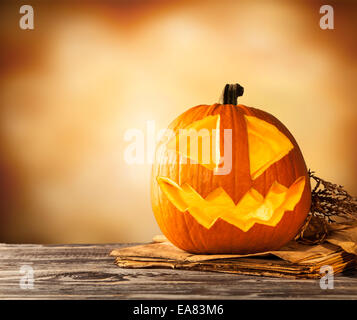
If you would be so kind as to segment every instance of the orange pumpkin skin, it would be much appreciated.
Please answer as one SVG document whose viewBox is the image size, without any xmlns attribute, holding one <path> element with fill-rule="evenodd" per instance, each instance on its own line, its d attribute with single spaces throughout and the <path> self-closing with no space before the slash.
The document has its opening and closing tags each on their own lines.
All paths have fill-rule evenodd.
<svg viewBox="0 0 357 320">
<path fill-rule="evenodd" d="M 210 170 L 199 164 L 180 164 L 180 157 L 177 153 L 165 151 L 157 153 L 152 169 L 151 192 L 152 207 L 156 219 L 161 230 L 171 243 L 186 251 L 199 254 L 219 254 L 228 253 L 245 254 L 273 250 L 277 250 L 295 237 L 305 220 L 310 209 L 311 193 L 309 177 L 304 159 L 298 145 L 290 132 L 280 121 L 270 114 L 261 110 L 242 105 L 220 104 L 210 105 L 200 105 L 192 108 L 185 112 L 172 122 L 169 128 L 177 134 L 179 129 L 183 128 L 195 121 L 200 120 L 210 115 L 220 115 L 220 144 L 222 149 L 223 141 L 222 129 L 232 129 L 232 171 L 227 175 L 216 175 Z M 192 186 L 202 197 L 206 197 L 213 190 L 219 187 L 223 188 L 236 204 L 251 187 L 256 188 L 264 197 L 275 180 L 288 188 L 296 179 L 305 176 L 305 186 L 300 200 L 292 211 L 286 211 L 278 224 L 274 227 L 256 223 L 246 232 L 219 218 L 212 227 L 208 229 L 199 224 L 188 211 L 181 212 L 172 204 L 161 190 L 156 177 L 167 177 L 180 185 L 186 182 Z M 253 116 L 272 124 L 290 140 L 294 147 L 288 154 L 273 164 L 253 181 L 250 174 L 247 128 L 244 115 Z M 157 150 L 165 142 L 161 141 L 157 146 Z"/>
</svg>

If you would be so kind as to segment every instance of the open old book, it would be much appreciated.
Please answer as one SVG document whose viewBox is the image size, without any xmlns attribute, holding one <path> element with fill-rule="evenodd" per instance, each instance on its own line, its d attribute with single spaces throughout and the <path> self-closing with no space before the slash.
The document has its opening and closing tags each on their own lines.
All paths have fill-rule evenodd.
<svg viewBox="0 0 357 320">
<path fill-rule="evenodd" d="M 292 241 L 278 251 L 273 251 L 247 255 L 200 255 L 188 253 L 175 247 L 162 236 L 154 237 L 153 242 L 148 244 L 117 249 L 111 251 L 111 256 L 115 257 L 116 264 L 123 268 L 173 268 L 178 269 L 220 272 L 255 275 L 295 278 L 319 278 L 324 275 L 320 268 L 327 265 L 332 267 L 335 274 L 342 272 L 349 269 L 356 268 L 357 262 L 357 226 L 351 227 L 336 227 L 329 235 L 325 243 L 317 245 L 307 245 Z"/>
</svg>

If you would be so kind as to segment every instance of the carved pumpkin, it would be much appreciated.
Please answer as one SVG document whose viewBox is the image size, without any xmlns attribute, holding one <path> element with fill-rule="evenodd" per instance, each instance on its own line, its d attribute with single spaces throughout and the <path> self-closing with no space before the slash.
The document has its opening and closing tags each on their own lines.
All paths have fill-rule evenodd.
<svg viewBox="0 0 357 320">
<path fill-rule="evenodd" d="M 170 124 L 171 136 L 163 137 L 157 146 L 152 173 L 151 191 L 152 207 L 159 226 L 166 237 L 176 246 L 186 251 L 194 253 L 235 253 L 244 254 L 278 249 L 294 238 L 305 220 L 310 207 L 311 193 L 307 169 L 301 152 L 294 138 L 288 130 L 280 121 L 270 114 L 261 110 L 237 104 L 237 97 L 243 94 L 243 88 L 236 84 L 225 86 L 223 104 L 201 105 L 189 109 Z M 192 138 L 192 132 L 197 133 L 195 143 Z"/>
</svg>

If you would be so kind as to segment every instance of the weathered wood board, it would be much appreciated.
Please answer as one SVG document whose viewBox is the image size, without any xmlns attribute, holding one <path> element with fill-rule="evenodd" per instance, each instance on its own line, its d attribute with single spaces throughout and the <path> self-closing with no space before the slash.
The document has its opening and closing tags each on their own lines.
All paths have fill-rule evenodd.
<svg viewBox="0 0 357 320">
<path fill-rule="evenodd" d="M 67 245 L 18 245 L 0 244 L 0 299 L 327 299 L 357 299 L 357 270 L 350 271 L 345 274 L 337 275 L 334 280 L 334 289 L 321 289 L 319 280 L 288 279 L 207 272 L 161 269 L 126 269 L 118 268 L 114 262 L 114 258 L 109 256 L 111 250 L 125 246 L 130 244 Z M 23 265 L 32 266 L 34 279 L 33 289 L 22 289 L 20 285 L 21 278 L 25 275 L 20 271 Z"/>
</svg>

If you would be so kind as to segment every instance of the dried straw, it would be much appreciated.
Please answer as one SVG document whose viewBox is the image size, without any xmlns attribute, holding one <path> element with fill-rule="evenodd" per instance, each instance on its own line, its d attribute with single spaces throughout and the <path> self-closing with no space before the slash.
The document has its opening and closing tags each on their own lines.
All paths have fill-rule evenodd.
<svg viewBox="0 0 357 320">
<path fill-rule="evenodd" d="M 312 201 L 311 205 L 310 212 L 303 226 L 298 234 L 295 238 L 296 241 L 307 244 L 316 244 L 323 243 L 328 235 L 330 227 L 336 225 L 351 225 L 357 223 L 357 198 L 352 196 L 340 185 L 334 184 L 317 177 L 313 171 L 309 170 L 309 174 L 311 182 L 314 186 L 311 193 L 311 197 Z"/>
</svg>

